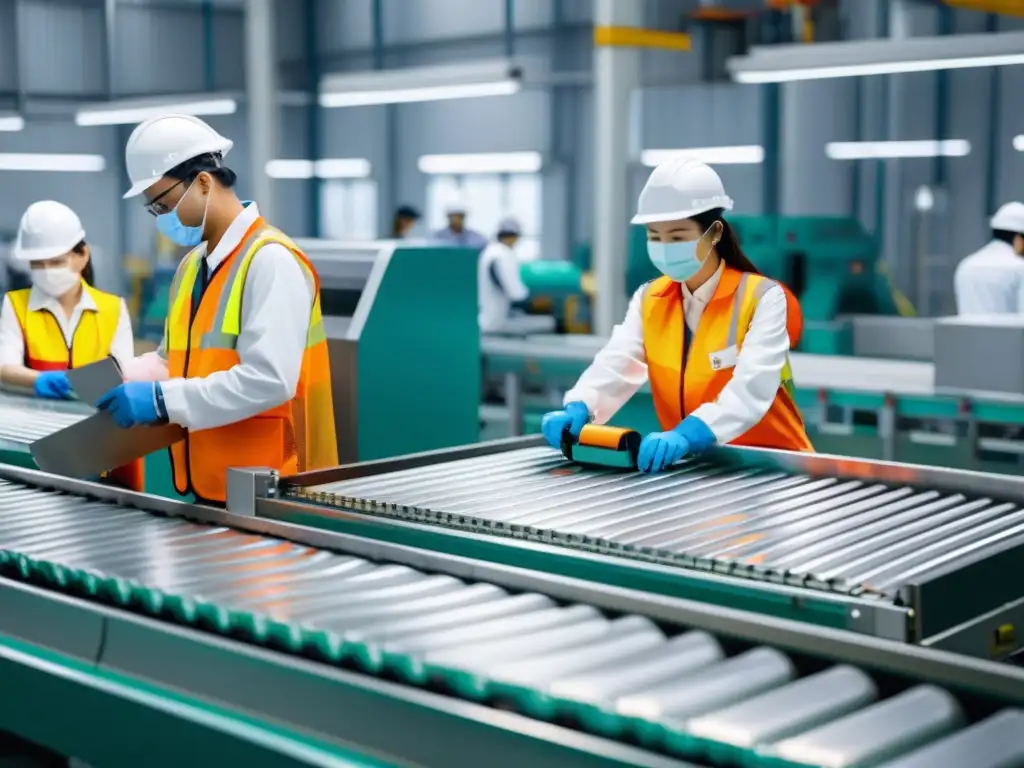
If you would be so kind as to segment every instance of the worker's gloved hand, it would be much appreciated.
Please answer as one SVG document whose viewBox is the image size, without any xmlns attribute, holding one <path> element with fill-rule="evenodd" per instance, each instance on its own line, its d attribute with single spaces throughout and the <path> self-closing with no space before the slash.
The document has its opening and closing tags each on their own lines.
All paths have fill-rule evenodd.
<svg viewBox="0 0 1024 768">
<path fill-rule="evenodd" d="M 694 416 L 688 416 L 681 424 L 671 431 L 649 434 L 642 440 L 638 454 L 637 465 L 640 472 L 653 473 L 661 471 L 690 454 L 703 452 L 715 444 L 716 439 L 713 433 L 702 420 Z"/>
<path fill-rule="evenodd" d="M 46 371 L 40 373 L 34 383 L 34 390 L 36 395 L 41 398 L 54 399 L 61 399 L 68 398 L 71 391 L 71 386 L 66 371 Z"/>
<path fill-rule="evenodd" d="M 167 417 L 157 411 L 157 391 L 160 385 L 153 382 L 127 382 L 112 389 L 99 400 L 96 407 L 110 414 L 118 425 L 123 428 L 129 428 L 138 425 L 150 425 L 160 423 Z"/>
<path fill-rule="evenodd" d="M 541 427 L 542 433 L 549 444 L 557 450 L 561 449 L 562 434 L 567 428 L 574 439 L 578 439 L 581 431 L 590 419 L 589 410 L 583 402 L 572 402 L 564 406 L 563 410 L 550 412 L 544 415 Z"/>
</svg>

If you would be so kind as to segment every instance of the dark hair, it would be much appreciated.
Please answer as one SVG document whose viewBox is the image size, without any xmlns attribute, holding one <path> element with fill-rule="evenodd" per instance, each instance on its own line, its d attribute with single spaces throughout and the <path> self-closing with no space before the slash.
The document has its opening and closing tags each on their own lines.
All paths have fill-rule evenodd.
<svg viewBox="0 0 1024 768">
<path fill-rule="evenodd" d="M 497 239 L 501 240 L 502 239 L 510 237 L 519 237 L 521 233 L 516 231 L 504 230 L 499 230 L 497 233 Z"/>
<path fill-rule="evenodd" d="M 392 233 L 393 237 L 398 237 L 401 233 L 400 224 L 402 220 L 408 220 L 417 221 L 420 217 L 420 213 L 414 208 L 410 206 L 404 205 L 398 208 L 393 216 Z"/>
<path fill-rule="evenodd" d="M 1024 237 L 1024 233 L 1019 233 L 1007 230 L 994 229 L 992 232 L 993 239 L 1001 241 L 1011 245 L 1013 245 L 1015 239 L 1018 235 Z"/>
<path fill-rule="evenodd" d="M 208 173 L 223 186 L 227 188 L 234 187 L 238 177 L 232 169 L 223 166 L 222 153 L 207 153 L 185 161 L 167 171 L 164 175 L 170 178 L 190 183 L 199 175 L 204 172 Z"/>
<path fill-rule="evenodd" d="M 743 272 L 755 274 L 761 274 L 757 268 L 743 252 L 740 246 L 738 237 L 727 221 L 722 216 L 724 209 L 718 208 L 693 216 L 689 218 L 699 224 L 705 232 L 716 222 L 722 222 L 722 233 L 721 238 L 715 247 L 716 252 L 728 265 Z"/>
<path fill-rule="evenodd" d="M 94 286 L 94 272 L 91 257 L 83 269 L 81 276 L 88 286 Z M 85 255 L 87 248 L 87 244 L 85 240 L 81 240 L 77 245 L 72 248 L 72 252 L 73 252 L 79 255 Z"/>
</svg>

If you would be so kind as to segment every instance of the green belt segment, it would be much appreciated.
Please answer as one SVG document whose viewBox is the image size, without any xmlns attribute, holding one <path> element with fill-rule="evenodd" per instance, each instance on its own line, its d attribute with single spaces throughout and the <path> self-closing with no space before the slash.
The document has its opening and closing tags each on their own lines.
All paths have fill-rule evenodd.
<svg viewBox="0 0 1024 768">
<path fill-rule="evenodd" d="M 960 702 L 942 689 L 922 686 L 885 693 L 867 674 L 845 667 L 816 668 L 769 647 L 733 648 L 704 632 L 669 633 L 641 615 L 608 616 L 589 605 L 564 605 L 536 592 L 513 594 L 500 587 L 329 552 L 253 534 L 166 517 L 4 481 L 0 483 L 0 576 L 20 580 L 195 628 L 418 685 L 431 685 L 472 701 L 499 703 L 540 720 L 569 720 L 600 736 L 638 741 L 645 746 L 710 765 L 727 765 L 734 758 L 749 766 L 806 765 L 877 765 L 877 758 L 909 754 L 948 734 L 971 734 Z M 786 701 L 813 702 L 779 721 Z"/>
</svg>

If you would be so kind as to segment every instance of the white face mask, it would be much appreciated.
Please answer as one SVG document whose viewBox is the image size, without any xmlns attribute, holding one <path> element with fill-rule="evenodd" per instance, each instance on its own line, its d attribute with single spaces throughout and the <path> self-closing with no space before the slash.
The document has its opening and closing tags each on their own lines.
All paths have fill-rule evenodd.
<svg viewBox="0 0 1024 768">
<path fill-rule="evenodd" d="M 59 298 L 79 284 L 81 280 L 81 275 L 67 267 L 52 267 L 54 268 L 31 269 L 31 279 L 34 286 L 53 298 Z"/>
</svg>

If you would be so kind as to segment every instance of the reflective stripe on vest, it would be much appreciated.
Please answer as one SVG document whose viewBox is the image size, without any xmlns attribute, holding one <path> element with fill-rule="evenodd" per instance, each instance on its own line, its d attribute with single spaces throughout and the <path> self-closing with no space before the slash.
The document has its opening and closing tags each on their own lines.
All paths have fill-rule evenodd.
<svg viewBox="0 0 1024 768">
<path fill-rule="evenodd" d="M 744 304 L 743 299 L 750 273 L 743 272 L 736 290 L 730 322 L 727 344 L 730 348 L 737 344 L 740 317 Z M 758 278 L 754 288 L 753 302 L 755 307 L 771 288 L 778 286 L 776 282 L 763 276 L 755 276 Z M 781 383 L 791 398 L 795 398 L 795 389 L 789 357 L 787 352 L 786 360 L 781 373 Z"/>
<path fill-rule="evenodd" d="M 121 314 L 121 298 L 101 291 L 83 283 L 83 288 L 92 299 L 96 309 L 86 309 L 81 312 L 69 346 L 55 316 L 48 309 L 30 310 L 29 305 L 31 289 L 23 289 L 10 292 L 8 296 L 23 334 L 25 353 L 25 366 L 33 370 L 63 370 L 73 367 L 79 367 L 102 360 L 109 355 Z"/>
</svg>

